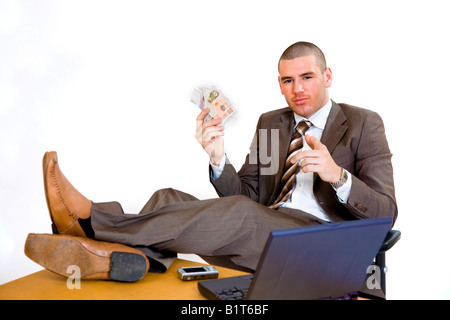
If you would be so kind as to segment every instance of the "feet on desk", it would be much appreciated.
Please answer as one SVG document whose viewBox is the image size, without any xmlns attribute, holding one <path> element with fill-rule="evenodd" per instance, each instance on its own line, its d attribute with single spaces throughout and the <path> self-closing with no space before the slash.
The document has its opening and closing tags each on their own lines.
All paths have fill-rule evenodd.
<svg viewBox="0 0 450 320">
<path fill-rule="evenodd" d="M 79 219 L 86 219 L 90 218 L 90 212 L 92 204 L 90 201 L 74 188 L 61 171 L 59 167 L 58 160 L 56 152 L 46 152 L 43 159 L 43 166 L 44 184 L 46 199 L 52 222 L 53 233 L 58 234 L 64 234 L 84 237 L 89 236 L 79 223 Z"/>
<path fill-rule="evenodd" d="M 147 258 L 141 251 L 125 245 L 94 240 L 82 237 L 78 237 L 66 235 L 36 234 L 30 234 L 28 235 L 25 245 L 25 254 L 32 260 L 49 270 L 60 275 L 67 277 L 71 276 L 73 271 L 68 272 L 68 267 L 74 265 L 79 267 L 81 275 L 81 279 L 92 279 L 111 280 L 127 282 L 134 282 L 143 278 L 149 269 L 149 262 Z"/>
</svg>

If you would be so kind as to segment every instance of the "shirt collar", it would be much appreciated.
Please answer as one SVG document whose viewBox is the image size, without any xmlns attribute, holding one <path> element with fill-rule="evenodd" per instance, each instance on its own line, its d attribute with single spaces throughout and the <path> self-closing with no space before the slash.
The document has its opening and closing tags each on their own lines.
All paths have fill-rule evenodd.
<svg viewBox="0 0 450 320">
<path fill-rule="evenodd" d="M 331 99 L 329 99 L 327 103 L 315 113 L 308 119 L 305 118 L 299 115 L 294 112 L 295 124 L 297 125 L 300 121 L 305 120 L 309 120 L 314 126 L 323 130 L 327 121 L 327 119 L 331 110 L 332 104 Z"/>
</svg>

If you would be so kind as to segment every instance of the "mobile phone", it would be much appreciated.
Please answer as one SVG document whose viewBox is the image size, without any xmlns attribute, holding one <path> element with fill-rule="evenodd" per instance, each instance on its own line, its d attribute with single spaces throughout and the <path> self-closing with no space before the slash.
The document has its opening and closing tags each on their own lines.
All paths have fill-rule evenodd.
<svg viewBox="0 0 450 320">
<path fill-rule="evenodd" d="M 189 281 L 190 280 L 216 279 L 217 278 L 219 273 L 217 269 L 215 267 L 211 266 L 198 266 L 194 267 L 187 267 L 179 268 L 178 271 L 178 275 L 181 280 Z"/>
</svg>

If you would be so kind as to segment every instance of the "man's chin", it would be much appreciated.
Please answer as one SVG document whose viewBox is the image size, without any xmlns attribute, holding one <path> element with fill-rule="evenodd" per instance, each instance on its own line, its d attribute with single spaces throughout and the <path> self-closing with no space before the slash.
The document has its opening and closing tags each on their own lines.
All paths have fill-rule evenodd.
<svg viewBox="0 0 450 320">
<path fill-rule="evenodd" d="M 314 114 L 315 113 L 314 108 L 308 105 L 302 105 L 290 104 L 290 109 L 298 115 L 304 117 L 304 118 L 308 118 Z"/>
</svg>

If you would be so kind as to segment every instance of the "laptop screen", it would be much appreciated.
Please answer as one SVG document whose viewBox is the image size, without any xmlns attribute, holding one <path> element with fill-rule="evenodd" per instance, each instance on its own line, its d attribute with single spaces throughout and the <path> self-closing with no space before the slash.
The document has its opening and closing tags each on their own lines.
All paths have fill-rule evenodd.
<svg viewBox="0 0 450 320">
<path fill-rule="evenodd" d="M 366 278 L 366 272 L 380 248 L 386 235 L 392 224 L 392 218 L 376 218 L 338 223 L 276 231 L 272 232 L 267 242 L 247 295 L 247 299 L 317 299 L 340 298 L 349 293 L 358 291 Z"/>
</svg>

